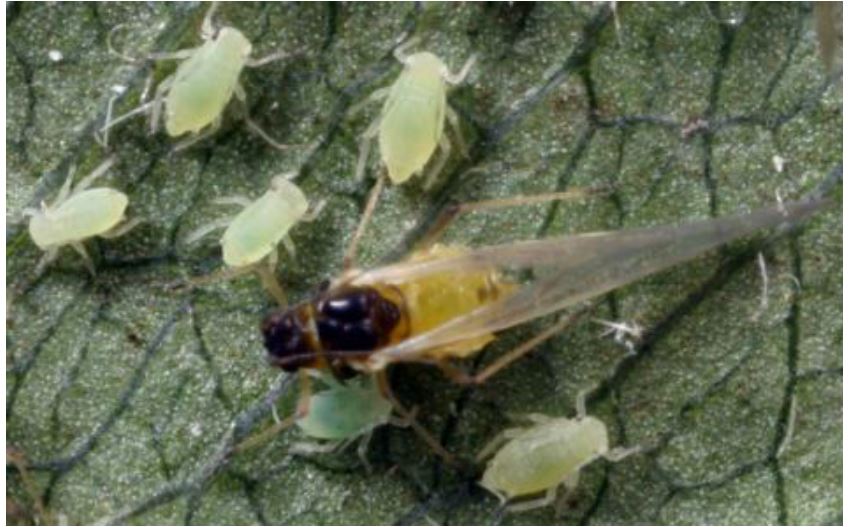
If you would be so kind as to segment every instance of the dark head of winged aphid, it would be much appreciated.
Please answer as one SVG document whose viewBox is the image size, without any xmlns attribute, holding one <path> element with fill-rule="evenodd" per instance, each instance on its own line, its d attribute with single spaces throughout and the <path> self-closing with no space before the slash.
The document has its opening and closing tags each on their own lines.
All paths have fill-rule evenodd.
<svg viewBox="0 0 851 527">
<path fill-rule="evenodd" d="M 267 316 L 261 324 L 268 361 L 290 372 L 303 368 L 327 368 L 340 379 L 353 375 L 350 363 L 366 360 L 369 353 L 389 344 L 404 317 L 400 305 L 380 293 L 373 287 L 346 287 L 326 292 L 313 299 L 283 311 L 277 311 Z"/>
</svg>

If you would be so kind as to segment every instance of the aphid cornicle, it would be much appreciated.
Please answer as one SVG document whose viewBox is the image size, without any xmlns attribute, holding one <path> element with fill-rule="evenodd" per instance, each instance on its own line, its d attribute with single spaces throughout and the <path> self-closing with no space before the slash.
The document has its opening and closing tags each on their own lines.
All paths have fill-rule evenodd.
<svg viewBox="0 0 851 527">
<path fill-rule="evenodd" d="M 480 452 L 478 459 L 482 460 L 492 456 L 480 481 L 480 485 L 496 495 L 504 505 L 507 501 L 543 493 L 542 497 L 511 502 L 506 510 L 517 512 L 547 506 L 555 501 L 559 486 L 565 486 L 566 496 L 578 485 L 582 468 L 601 457 L 615 462 L 638 452 L 639 448 L 620 448 L 610 449 L 607 429 L 602 421 L 585 413 L 584 392 L 577 397 L 577 415 L 572 419 L 535 414 L 524 416 L 532 425 L 504 430 Z"/>
<path fill-rule="evenodd" d="M 482 382 L 567 326 L 571 318 L 566 318 L 492 363 L 472 377 L 451 365 L 448 359 L 469 357 L 494 338 L 494 333 L 575 305 L 643 277 L 685 261 L 728 242 L 760 230 L 803 219 L 825 204 L 824 200 L 795 202 L 764 208 L 748 214 L 694 222 L 682 225 L 584 234 L 539 240 L 530 240 L 474 249 L 436 245 L 416 252 L 406 261 L 368 271 L 350 270 L 319 295 L 293 307 L 268 315 L 261 327 L 270 362 L 286 370 L 328 369 L 342 378 L 356 371 L 375 373 L 380 382 L 388 365 L 397 362 L 418 362 L 436 365 L 459 382 Z M 499 269 L 530 268 L 540 271 L 538 280 L 520 286 L 501 274 Z M 299 410 L 306 411 L 307 402 L 303 400 Z"/>
<path fill-rule="evenodd" d="M 251 59 L 252 44 L 238 29 L 226 26 L 216 30 L 211 20 L 219 3 L 213 2 L 204 18 L 201 30 L 202 44 L 196 48 L 186 49 L 171 53 L 156 53 L 150 57 L 161 60 L 181 60 L 175 72 L 162 81 L 156 88 L 154 100 L 104 124 L 101 133 L 126 119 L 140 113 L 150 112 L 150 133 L 156 132 L 163 107 L 165 108 L 165 128 L 170 137 L 176 137 L 189 133 L 190 137 L 177 145 L 175 149 L 180 150 L 213 134 L 220 127 L 222 115 L 227 105 L 234 96 L 244 104 L 247 95 L 238 80 L 244 68 L 258 66 L 290 56 L 290 53 L 278 52 L 259 59 Z M 249 128 L 274 147 L 283 149 L 289 147 L 275 141 L 252 120 L 245 113 L 244 117 Z"/>
<path fill-rule="evenodd" d="M 89 188 L 95 180 L 105 174 L 115 161 L 110 157 L 72 188 L 74 170 L 71 169 L 58 195 L 51 204 L 42 203 L 41 209 L 28 209 L 23 212 L 30 217 L 29 226 L 29 233 L 34 242 L 45 254 L 37 267 L 36 274 L 57 257 L 59 249 L 66 245 L 72 247 L 83 259 L 88 270 L 94 275 L 94 266 L 83 245 L 84 241 L 95 236 L 106 238 L 113 238 L 123 235 L 138 224 L 137 220 L 125 221 L 125 211 L 129 201 L 126 194 L 107 187 Z"/>
<path fill-rule="evenodd" d="M 446 84 L 458 84 L 464 80 L 475 61 L 475 56 L 470 58 L 458 74 L 452 75 L 445 64 L 434 54 L 427 52 L 420 52 L 405 56 L 405 50 L 416 44 L 417 40 L 413 39 L 394 50 L 395 57 L 404 65 L 404 70 L 390 87 L 379 89 L 370 96 L 368 101 L 379 100 L 386 97 L 381 113 L 371 124 L 362 137 L 355 178 L 361 179 L 364 173 L 371 143 L 378 136 L 381 157 L 389 178 L 395 184 L 403 183 L 413 175 L 422 171 L 437 148 L 440 153 L 425 177 L 426 187 L 431 185 L 447 160 L 451 149 L 451 144 L 444 131 L 444 124 L 447 119 L 455 131 L 460 145 L 464 148 L 457 115 L 446 102 Z"/>
</svg>

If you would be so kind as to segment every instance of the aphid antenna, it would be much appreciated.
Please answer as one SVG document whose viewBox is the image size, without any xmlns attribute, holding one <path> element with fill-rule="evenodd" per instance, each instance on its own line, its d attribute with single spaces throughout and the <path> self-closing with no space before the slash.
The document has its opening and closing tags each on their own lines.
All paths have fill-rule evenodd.
<svg viewBox="0 0 851 527">
<path fill-rule="evenodd" d="M 78 182 L 76 186 L 74 186 L 72 193 L 72 195 L 87 189 L 95 180 L 103 176 L 114 164 L 116 160 L 116 156 L 109 156 L 88 175 Z M 69 178 L 72 177 L 73 174 L 69 174 Z"/>
<path fill-rule="evenodd" d="M 316 220 L 321 214 L 327 204 L 327 199 L 323 198 L 312 204 L 310 208 L 301 219 L 300 221 L 310 223 Z"/>
<path fill-rule="evenodd" d="M 463 82 L 477 61 L 478 55 L 474 52 L 468 59 L 460 71 L 453 75 L 447 68 L 444 71 L 444 78 L 446 82 L 452 85 L 457 85 Z"/>
<path fill-rule="evenodd" d="M 216 34 L 216 29 L 213 22 L 213 17 L 219 6 L 219 1 L 212 1 L 206 13 L 202 22 L 201 31 L 202 39 L 207 40 L 214 38 Z"/>
<path fill-rule="evenodd" d="M 108 52 L 113 54 L 125 61 L 133 63 L 143 61 L 143 59 L 132 57 L 122 52 L 117 50 L 113 43 L 113 35 L 119 30 L 128 27 L 129 24 L 125 23 L 120 23 L 112 28 L 108 33 L 106 41 L 108 50 Z"/>
<path fill-rule="evenodd" d="M 412 48 L 420 44 L 423 40 L 421 35 L 414 35 L 407 39 L 407 33 L 403 33 L 397 40 L 397 44 L 393 50 L 394 57 L 402 64 L 406 64 L 407 54 L 410 50 Z"/>
</svg>

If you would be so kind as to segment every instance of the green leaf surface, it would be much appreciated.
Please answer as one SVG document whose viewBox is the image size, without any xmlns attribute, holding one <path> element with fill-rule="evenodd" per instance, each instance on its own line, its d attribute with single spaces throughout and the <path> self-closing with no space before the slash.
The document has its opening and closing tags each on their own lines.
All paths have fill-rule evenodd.
<svg viewBox="0 0 851 527">
<path fill-rule="evenodd" d="M 468 460 L 516 414 L 572 415 L 576 393 L 596 385 L 588 410 L 606 422 L 614 445 L 643 445 L 647 451 L 614 465 L 601 460 L 583 470 L 581 485 L 561 518 L 550 509 L 504 515 L 497 500 L 475 485 L 476 471 L 443 465 L 408 428 L 376 429 L 368 454 L 373 471 L 363 468 L 353 447 L 336 454 L 291 458 L 287 446 L 303 438 L 292 429 L 257 450 L 227 456 L 233 443 L 271 424 L 273 405 L 282 416 L 292 410 L 296 390 L 265 359 L 257 323 L 273 304 L 256 279 L 247 277 L 186 292 L 171 285 L 221 268 L 216 241 L 187 248 L 180 240 L 198 226 L 232 212 L 211 202 L 218 195 L 260 196 L 274 174 L 298 170 L 297 182 L 311 200 L 328 200 L 320 219 L 293 229 L 298 258 L 282 260 L 277 271 L 292 300 L 306 299 L 321 281 L 336 274 L 372 183 L 353 180 L 359 137 L 380 108 L 378 104 L 349 119 L 347 111 L 401 71 L 390 52 L 403 33 L 416 33 L 455 72 L 474 51 L 479 59 L 468 80 L 449 95 L 471 147 L 467 159 L 455 152 L 434 191 L 416 181 L 385 191 L 358 258 L 366 266 L 399 258 L 448 203 L 553 191 L 573 186 L 613 185 L 613 194 L 576 203 L 549 204 L 464 217 L 447 232 L 450 240 L 472 245 L 587 231 L 667 224 L 740 212 L 811 191 L 841 169 L 842 99 L 839 78 L 827 76 L 820 60 L 810 4 L 618 4 L 616 15 L 609 3 L 479 4 L 246 3 L 221 5 L 217 20 L 245 31 L 258 57 L 278 50 L 304 50 L 304 55 L 243 72 L 250 113 L 273 137 L 297 147 L 277 152 L 245 128 L 233 104 L 216 136 L 176 155 L 164 131 L 150 137 L 142 117 L 114 127 L 106 150 L 93 137 L 113 96 L 115 116 L 137 105 L 149 75 L 161 81 L 175 63 L 127 63 L 107 51 L 109 32 L 117 49 L 134 56 L 195 46 L 206 4 L 122 3 L 7 4 L 7 313 L 6 442 L 25 457 L 31 492 L 19 470 L 7 464 L 7 497 L 22 510 L 9 521 L 238 524 L 533 523 L 821 524 L 842 522 L 841 210 L 835 202 L 790 237 L 757 236 L 611 293 L 593 313 L 478 389 L 460 388 L 425 366 L 399 366 L 390 374 L 394 388 L 449 450 Z M 111 153 L 118 161 L 105 181 L 130 195 L 130 214 L 146 222 L 123 238 L 89 242 L 99 272 L 93 279 L 70 248 L 40 278 L 32 275 L 40 254 L 28 237 L 21 211 L 55 195 L 72 164 L 82 177 Z M 627 350 L 591 319 L 634 321 L 646 329 L 631 358 L 620 362 Z M 468 366 L 478 368 L 554 321 L 549 318 L 509 331 Z M 767 267 L 767 297 L 757 258 L 761 252 Z"/>
</svg>

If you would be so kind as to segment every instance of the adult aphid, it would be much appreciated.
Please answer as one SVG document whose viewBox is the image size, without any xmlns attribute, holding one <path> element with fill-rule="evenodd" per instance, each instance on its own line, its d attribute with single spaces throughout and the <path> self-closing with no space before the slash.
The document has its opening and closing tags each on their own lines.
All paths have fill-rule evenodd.
<svg viewBox="0 0 851 527">
<path fill-rule="evenodd" d="M 293 55 L 281 51 L 258 59 L 251 59 L 252 45 L 239 29 L 227 26 L 216 30 L 211 20 L 218 4 L 214 2 L 205 15 L 200 32 L 203 42 L 199 47 L 181 50 L 171 53 L 157 53 L 149 56 L 156 60 L 181 60 L 176 71 L 161 82 L 156 88 L 154 99 L 117 118 L 104 124 L 100 131 L 104 133 L 113 126 L 137 114 L 150 112 L 150 133 L 155 133 L 164 107 L 166 132 L 172 137 L 178 137 L 188 133 L 189 137 L 176 145 L 175 150 L 183 149 L 213 134 L 219 128 L 225 107 L 234 96 L 245 106 L 246 94 L 238 79 L 244 68 L 260 66 Z M 244 118 L 249 128 L 274 147 L 284 149 L 289 147 L 275 141 L 248 116 L 246 107 Z"/>
<path fill-rule="evenodd" d="M 312 221 L 322 210 L 324 202 L 320 202 L 312 211 L 308 211 L 308 201 L 302 191 L 288 179 L 295 174 L 273 176 L 269 188 L 260 198 L 253 200 L 244 196 L 232 196 L 217 198 L 215 203 L 242 206 L 242 211 L 234 217 L 225 218 L 208 223 L 189 234 L 185 240 L 188 245 L 218 229 L 227 228 L 220 240 L 224 262 L 229 269 L 211 278 L 233 278 L 248 272 L 257 272 L 266 288 L 281 305 L 286 305 L 286 297 L 273 275 L 278 259 L 278 245 L 282 243 L 291 255 L 295 255 L 295 248 L 288 234 L 291 228 L 300 221 Z M 206 279 L 195 280 L 196 285 Z"/>
<path fill-rule="evenodd" d="M 801 220 L 817 210 L 826 201 L 800 201 L 761 209 L 751 213 L 672 226 L 593 233 L 511 243 L 473 249 L 435 245 L 416 251 L 404 262 L 366 271 L 349 270 L 318 295 L 296 306 L 270 314 L 261 325 L 269 362 L 291 372 L 325 368 L 343 379 L 355 372 L 374 373 L 386 395 L 392 397 L 385 376 L 386 366 L 399 362 L 416 362 L 436 365 L 459 383 L 481 383 L 566 327 L 574 318 L 567 317 L 504 355 L 473 376 L 452 365 L 451 359 L 471 357 L 494 339 L 497 332 L 576 305 L 611 290 L 694 257 L 733 240 L 763 229 Z M 538 279 L 520 286 L 499 271 L 513 268 L 535 269 Z M 304 415 L 309 409 L 309 390 L 303 390 L 298 410 Z M 537 202 L 551 197 L 518 198 L 511 204 Z M 478 208 L 493 208 L 493 202 L 483 202 Z M 475 203 L 462 210 L 475 210 Z"/>
<path fill-rule="evenodd" d="M 124 193 L 107 187 L 89 188 L 92 183 L 107 172 L 115 160 L 110 157 L 72 188 L 74 169 L 70 170 L 68 175 L 56 198 L 50 204 L 42 202 L 40 209 L 25 209 L 24 214 L 30 216 L 29 225 L 29 233 L 35 244 L 45 252 L 36 269 L 36 275 L 57 257 L 59 249 L 65 246 L 70 246 L 82 257 L 87 268 L 91 274 L 95 273 L 92 261 L 85 249 L 83 242 L 91 237 L 113 238 L 123 235 L 138 224 L 138 220 L 125 221 L 125 211 L 129 200 Z"/>
</svg>

